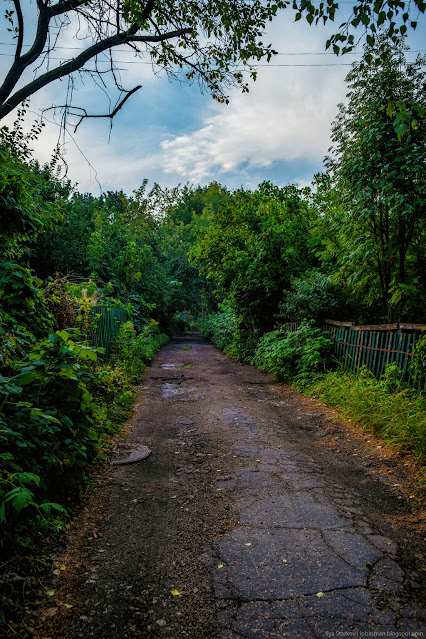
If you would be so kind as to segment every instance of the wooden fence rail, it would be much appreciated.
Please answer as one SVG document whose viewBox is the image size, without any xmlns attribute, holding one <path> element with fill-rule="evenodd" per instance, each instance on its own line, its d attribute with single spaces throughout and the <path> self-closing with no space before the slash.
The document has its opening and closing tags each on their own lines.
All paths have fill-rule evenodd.
<svg viewBox="0 0 426 639">
<path fill-rule="evenodd" d="M 414 379 L 411 364 L 413 346 L 422 338 L 422 331 L 426 326 L 413 324 L 372 325 L 356 326 L 349 322 L 338 322 L 327 319 L 324 323 L 324 330 L 334 342 L 334 352 L 338 359 L 343 362 L 346 367 L 352 370 L 365 366 L 377 377 L 384 373 L 387 365 L 395 363 L 402 372 L 402 380 L 417 390 L 423 390 L 426 385 L 426 378 Z"/>
</svg>

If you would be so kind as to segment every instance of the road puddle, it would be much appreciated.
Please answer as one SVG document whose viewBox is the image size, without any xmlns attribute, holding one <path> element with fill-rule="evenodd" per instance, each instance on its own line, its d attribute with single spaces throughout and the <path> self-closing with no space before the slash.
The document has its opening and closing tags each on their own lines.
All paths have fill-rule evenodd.
<svg viewBox="0 0 426 639">
<path fill-rule="evenodd" d="M 184 395 L 184 391 L 181 389 L 179 385 L 171 383 L 163 383 L 162 386 L 162 397 L 164 398 L 168 398 L 176 396 L 180 396 Z"/>
<path fill-rule="evenodd" d="M 178 362 L 176 363 L 169 363 L 163 364 L 162 363 L 161 368 L 167 370 L 172 370 L 175 368 L 181 367 L 184 365 L 183 362 Z"/>
</svg>

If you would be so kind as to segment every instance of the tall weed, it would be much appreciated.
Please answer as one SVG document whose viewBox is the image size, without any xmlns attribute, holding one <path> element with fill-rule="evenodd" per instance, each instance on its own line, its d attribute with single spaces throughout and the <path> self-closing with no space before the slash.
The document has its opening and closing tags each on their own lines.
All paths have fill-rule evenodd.
<svg viewBox="0 0 426 639">
<path fill-rule="evenodd" d="M 401 451 L 414 453 L 423 464 L 426 460 L 426 398 L 401 383 L 395 366 L 391 366 L 381 378 L 377 380 L 365 367 L 355 372 L 339 371 L 330 372 L 312 382 L 307 389 L 309 394 L 316 397 L 325 403 L 339 408 L 346 417 L 350 417 L 363 425 L 365 429 L 372 430 L 383 438 L 386 443 L 398 447 Z"/>
<path fill-rule="evenodd" d="M 164 333 L 160 333 L 157 322 L 151 319 L 142 332 L 137 334 L 133 323 L 129 321 L 124 323 L 120 328 L 114 340 L 111 359 L 111 364 L 121 366 L 126 375 L 133 384 L 139 383 L 142 374 L 145 370 L 147 365 L 158 351 L 169 339 Z"/>
</svg>

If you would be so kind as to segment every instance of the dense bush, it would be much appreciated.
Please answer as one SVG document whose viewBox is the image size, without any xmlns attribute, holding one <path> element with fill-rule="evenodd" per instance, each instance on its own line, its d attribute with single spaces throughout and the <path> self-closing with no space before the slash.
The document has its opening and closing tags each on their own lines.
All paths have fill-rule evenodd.
<svg viewBox="0 0 426 639">
<path fill-rule="evenodd" d="M 0 263 L 0 309 L 10 317 L 20 326 L 20 330 L 30 333 L 36 337 L 41 337 L 47 334 L 53 328 L 54 322 L 52 315 L 48 311 L 48 307 L 41 288 L 42 281 L 32 276 L 28 269 L 14 262 L 7 261 Z"/>
<path fill-rule="evenodd" d="M 238 361 L 250 361 L 256 349 L 257 341 L 251 326 L 246 325 L 243 317 L 237 315 L 230 305 L 224 303 L 220 306 L 220 310 L 202 318 L 197 321 L 197 327 L 206 339 L 210 340 L 222 351 L 229 356 Z"/>
<path fill-rule="evenodd" d="M 291 282 L 292 288 L 285 292 L 285 296 L 280 308 L 280 318 L 290 322 L 301 321 L 305 318 L 315 319 L 317 321 L 332 318 L 338 319 L 340 316 L 344 319 L 351 315 L 345 307 L 344 299 L 342 294 L 337 287 L 332 284 L 330 277 L 317 270 L 314 269 L 306 271 L 301 278 L 293 278 Z M 345 315 L 340 315 L 343 311 L 347 311 Z"/>
<path fill-rule="evenodd" d="M 198 327 L 205 338 L 211 341 L 222 351 L 224 351 L 231 346 L 237 327 L 237 323 L 234 311 L 228 306 L 222 305 L 221 310 L 204 317 L 198 321 Z"/>
<path fill-rule="evenodd" d="M 268 333 L 261 338 L 252 362 L 261 368 L 275 374 L 277 379 L 283 381 L 295 378 L 300 380 L 309 378 L 319 371 L 324 370 L 330 361 L 332 341 L 325 336 L 320 329 L 315 328 L 313 321 L 304 321 L 296 331 L 291 332 L 283 328 Z"/>
<path fill-rule="evenodd" d="M 140 377 L 146 368 L 146 364 L 150 362 L 161 346 L 168 342 L 168 337 L 159 331 L 158 323 L 153 320 L 151 320 L 142 332 L 137 334 L 132 322 L 126 322 L 120 328 L 114 340 L 111 359 L 112 363 L 122 367 L 126 375 L 133 384 L 140 383 Z"/>
<path fill-rule="evenodd" d="M 25 361 L 14 363 L 14 372 L 7 377 L 0 376 L 0 388 L 1 406 L 0 457 L 2 461 L 0 476 L 0 525 L 3 551 L 9 546 L 29 542 L 29 535 L 45 531 L 52 507 L 65 512 L 63 508 L 54 502 L 68 503 L 78 491 L 85 478 L 84 471 L 86 465 L 93 459 L 103 422 L 106 416 L 94 399 L 87 386 L 96 376 L 89 362 L 96 362 L 97 352 L 85 344 L 80 344 L 66 331 L 57 331 L 48 338 L 34 343 Z"/>
<path fill-rule="evenodd" d="M 426 379 L 426 332 L 423 332 L 422 337 L 414 346 L 412 350 L 413 351 L 412 366 L 413 373 L 416 380 L 420 381 Z"/>
</svg>

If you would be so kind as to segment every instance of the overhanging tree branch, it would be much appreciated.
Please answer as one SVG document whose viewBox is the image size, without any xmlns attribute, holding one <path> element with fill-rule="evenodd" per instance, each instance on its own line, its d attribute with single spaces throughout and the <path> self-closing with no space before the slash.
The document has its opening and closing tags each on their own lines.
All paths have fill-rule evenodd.
<svg viewBox="0 0 426 639">
<path fill-rule="evenodd" d="M 98 65 L 97 55 L 110 51 L 111 64 L 110 72 L 119 92 L 121 83 L 114 73 L 119 71 L 111 52 L 119 45 L 125 44 L 139 56 L 146 54 L 155 67 L 165 70 L 169 77 L 195 79 L 220 102 L 227 102 L 226 88 L 237 85 L 243 92 L 248 90 L 247 76 L 255 77 L 255 71 L 250 61 L 270 60 L 274 52 L 271 45 L 264 45 L 263 40 L 268 23 L 276 17 L 278 11 L 293 5 L 297 20 L 305 16 L 310 24 L 322 19 L 333 19 L 339 8 L 339 0 L 329 0 L 316 8 L 310 0 L 225 0 L 216 3 L 211 0 L 35 0 L 37 11 L 36 35 L 28 51 L 24 53 L 24 24 L 34 3 L 25 3 L 25 12 L 21 0 L 12 0 L 16 11 L 6 11 L 5 19 L 12 23 L 17 42 L 14 59 L 0 88 L 0 119 L 4 117 L 23 101 L 52 82 L 75 72 L 89 72 L 94 80 L 104 77 L 105 73 Z M 390 21 L 388 32 L 393 37 L 406 31 L 409 20 L 409 7 L 400 17 L 401 26 L 396 25 L 394 18 L 400 12 L 406 0 L 352 0 L 355 18 L 340 26 L 340 32 L 330 39 L 336 54 L 341 50 L 336 41 L 343 45 L 341 52 L 349 51 L 353 45 L 353 35 L 348 35 L 348 29 L 364 25 L 368 42 L 375 39 L 376 30 L 384 21 Z M 65 29 L 74 30 L 74 38 L 80 42 L 85 40 L 89 43 L 83 51 L 54 68 L 40 71 L 61 42 Z M 425 12 L 426 0 L 412 0 L 420 12 Z M 23 74 L 32 71 L 33 75 L 25 85 Z M 94 69 L 88 70 L 85 64 L 93 59 Z M 70 94 L 66 99 L 70 107 L 73 99 Z M 175 38 L 183 38 L 177 43 L 171 41 Z"/>
<path fill-rule="evenodd" d="M 70 114 L 79 117 L 79 120 L 75 126 L 74 133 L 76 132 L 81 123 L 84 119 L 93 118 L 108 118 L 112 120 L 118 112 L 124 105 L 129 98 L 137 91 L 142 87 L 142 85 L 138 85 L 132 89 L 127 91 L 125 96 L 114 109 L 110 113 L 104 114 L 88 114 L 85 108 L 79 107 L 74 107 L 71 109 L 76 110 L 81 112 L 79 113 L 74 113 L 70 110 Z M 69 109 L 69 105 L 58 105 L 48 108 L 43 111 L 44 112 L 54 109 Z"/>
<path fill-rule="evenodd" d="M 21 89 L 16 92 L 0 107 L 0 120 L 17 106 L 37 91 L 54 81 L 70 74 L 82 68 L 86 62 L 103 52 L 120 45 L 131 42 L 157 43 L 192 33 L 193 28 L 186 28 L 156 36 L 152 35 L 146 36 L 134 36 L 134 26 L 125 32 L 120 33 L 105 39 L 93 45 L 71 60 L 52 70 L 47 72 L 34 80 Z"/>
<path fill-rule="evenodd" d="M 22 49 L 24 32 L 24 24 L 22 10 L 20 0 L 14 0 L 15 9 L 17 14 L 18 22 L 18 33 L 17 35 L 18 39 L 17 46 L 15 54 L 15 60 L 18 60 L 20 57 Z"/>
</svg>

